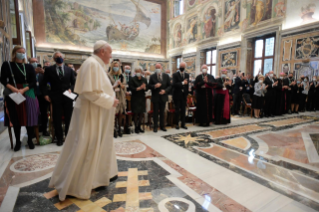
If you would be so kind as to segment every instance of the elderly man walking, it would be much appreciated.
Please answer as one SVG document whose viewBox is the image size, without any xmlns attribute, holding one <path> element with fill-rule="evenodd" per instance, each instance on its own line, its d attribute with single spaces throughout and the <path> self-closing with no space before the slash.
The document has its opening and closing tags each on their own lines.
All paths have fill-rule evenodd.
<svg viewBox="0 0 319 212">
<path fill-rule="evenodd" d="M 94 55 L 88 58 L 82 65 L 79 71 L 74 91 L 80 95 L 76 102 L 75 107 L 70 126 L 70 131 L 66 139 L 65 145 L 61 153 L 51 179 L 49 186 L 57 190 L 61 201 L 65 200 L 67 194 L 82 199 L 89 199 L 93 188 L 109 185 L 110 179 L 116 176 L 118 172 L 117 164 L 113 142 L 113 137 L 115 108 L 119 102 L 116 98 L 114 91 L 107 74 L 109 59 L 111 58 L 112 48 L 104 41 L 97 41 L 94 46 Z"/>
</svg>

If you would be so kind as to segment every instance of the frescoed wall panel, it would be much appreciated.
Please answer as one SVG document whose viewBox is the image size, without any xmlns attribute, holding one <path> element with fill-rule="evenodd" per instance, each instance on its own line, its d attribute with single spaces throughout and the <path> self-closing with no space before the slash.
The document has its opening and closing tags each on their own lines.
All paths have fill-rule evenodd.
<svg viewBox="0 0 319 212">
<path fill-rule="evenodd" d="M 232 77 L 233 74 L 238 72 L 239 71 L 240 63 L 241 48 L 240 47 L 229 49 L 225 50 L 221 50 L 219 51 L 218 60 L 219 68 L 218 66 L 219 72 L 215 74 L 220 75 L 220 71 L 224 69 L 227 69 L 229 72 L 229 77 Z"/>
<path fill-rule="evenodd" d="M 111 44 L 114 51 L 123 51 L 157 55 L 164 55 L 166 51 L 166 3 L 158 0 L 125 0 L 111 1 L 89 0 L 33 0 L 33 9 L 37 8 L 34 19 L 35 23 L 38 27 L 45 27 L 40 31 L 39 29 L 35 31 L 37 38 L 37 45 L 44 46 L 57 46 L 57 48 L 63 48 L 74 49 L 77 47 L 83 51 L 90 51 L 97 40 L 104 40 Z"/>
</svg>

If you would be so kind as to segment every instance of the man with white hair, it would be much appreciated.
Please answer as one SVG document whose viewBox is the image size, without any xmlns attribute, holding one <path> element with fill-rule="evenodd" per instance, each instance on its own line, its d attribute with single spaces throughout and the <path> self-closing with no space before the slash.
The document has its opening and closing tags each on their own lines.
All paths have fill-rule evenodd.
<svg viewBox="0 0 319 212">
<path fill-rule="evenodd" d="M 179 71 L 173 74 L 173 99 L 175 106 L 175 115 L 176 129 L 179 129 L 179 118 L 181 121 L 181 128 L 186 129 L 187 129 L 185 122 L 186 107 L 188 91 L 189 87 L 188 88 L 189 78 L 189 74 L 185 72 L 186 63 L 185 62 L 181 62 L 180 66 Z"/>
<path fill-rule="evenodd" d="M 79 94 L 74 110 L 71 123 L 70 131 L 66 139 L 65 145 L 61 153 L 51 179 L 49 187 L 55 188 L 58 192 L 60 201 L 64 201 L 67 194 L 81 199 L 89 199 L 91 194 L 92 189 L 103 186 L 108 186 L 111 179 L 116 176 L 118 172 L 116 159 L 113 142 L 113 133 L 115 112 L 115 108 L 119 102 L 116 98 L 113 88 L 107 75 L 108 64 L 111 57 L 112 49 L 105 41 L 97 41 L 94 46 L 94 55 L 85 60 L 79 71 L 75 87 L 75 92 Z"/>
<path fill-rule="evenodd" d="M 151 101 L 153 102 L 153 110 L 154 130 L 152 130 L 156 133 L 158 129 L 158 111 L 160 111 L 160 129 L 163 131 L 168 131 L 165 129 L 164 122 L 164 112 L 166 103 L 168 100 L 168 93 L 169 93 L 171 89 L 171 85 L 170 80 L 168 75 L 164 73 L 162 73 L 162 68 L 161 64 L 157 63 L 155 67 L 156 69 L 155 74 L 151 75 L 149 83 L 149 88 L 151 89 L 152 93 Z"/>
<path fill-rule="evenodd" d="M 53 120 L 55 132 L 57 139 L 57 145 L 59 146 L 63 145 L 62 115 L 64 116 L 65 128 L 65 136 L 67 135 L 72 114 L 73 108 L 73 100 L 63 94 L 66 90 L 71 93 L 71 90 L 74 86 L 75 82 L 75 78 L 72 69 L 64 65 L 64 57 L 61 52 L 58 51 L 53 54 L 53 58 L 56 63 L 55 65 L 46 68 L 44 74 L 42 82 L 42 89 L 44 97 L 47 101 L 52 103 L 53 115 Z M 47 83 L 50 83 L 51 88 L 50 92 L 46 89 Z"/>
</svg>

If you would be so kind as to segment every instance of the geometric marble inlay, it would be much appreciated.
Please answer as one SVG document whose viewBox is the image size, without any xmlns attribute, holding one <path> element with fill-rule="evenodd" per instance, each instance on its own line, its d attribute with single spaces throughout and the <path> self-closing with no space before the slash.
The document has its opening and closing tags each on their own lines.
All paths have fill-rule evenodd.
<svg viewBox="0 0 319 212">
<path fill-rule="evenodd" d="M 239 134 L 244 134 L 250 132 L 252 132 L 262 130 L 267 128 L 260 126 L 257 125 L 257 124 L 253 124 L 251 125 L 247 125 L 230 128 L 217 130 L 201 133 L 198 134 L 205 134 L 210 136 L 214 139 L 219 138 L 226 137 Z"/>
<path fill-rule="evenodd" d="M 46 154 L 32 155 L 17 161 L 10 166 L 11 171 L 16 172 L 25 173 L 29 173 L 41 171 L 49 169 L 54 167 L 58 159 L 59 155 L 60 154 L 52 153 L 48 153 Z"/>
<path fill-rule="evenodd" d="M 292 119 L 287 119 L 281 120 L 270 122 L 262 123 L 266 125 L 271 125 L 276 127 L 280 127 L 294 124 L 299 123 L 307 122 L 310 120 L 298 118 L 290 118 Z"/>
<path fill-rule="evenodd" d="M 250 146 L 250 142 L 246 139 L 243 137 L 237 137 L 237 138 L 221 141 L 221 143 L 224 143 L 241 149 L 245 150 L 249 148 Z"/>
<path fill-rule="evenodd" d="M 319 155 L 319 134 L 310 134 L 310 136 L 315 147 L 315 149 Z"/>
<path fill-rule="evenodd" d="M 115 142 L 115 153 L 118 154 L 123 155 L 127 155 L 136 154 L 144 151 L 145 149 L 146 151 L 146 146 L 144 144 L 136 142 L 126 141 L 124 142 Z"/>
</svg>

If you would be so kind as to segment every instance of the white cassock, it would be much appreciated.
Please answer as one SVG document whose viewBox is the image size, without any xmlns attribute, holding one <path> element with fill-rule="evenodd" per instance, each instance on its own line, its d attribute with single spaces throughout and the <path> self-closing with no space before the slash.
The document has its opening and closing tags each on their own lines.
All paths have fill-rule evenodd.
<svg viewBox="0 0 319 212">
<path fill-rule="evenodd" d="M 118 172 L 116 157 L 114 150 L 113 136 L 115 109 L 113 106 L 115 95 L 114 91 L 107 75 L 108 68 L 98 56 L 94 55 L 87 59 L 82 65 L 79 71 L 75 87 L 75 91 L 79 96 L 75 104 L 68 134 L 63 148 L 52 176 L 49 187 L 54 188 L 58 191 L 60 200 L 64 201 L 67 194 L 82 199 L 89 199 L 91 194 L 91 190 L 98 187 L 108 185 L 111 178 L 116 176 Z"/>
</svg>

